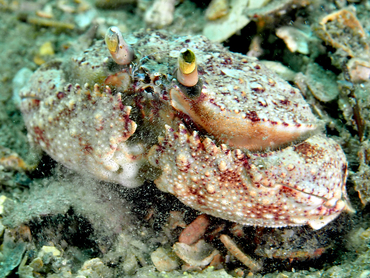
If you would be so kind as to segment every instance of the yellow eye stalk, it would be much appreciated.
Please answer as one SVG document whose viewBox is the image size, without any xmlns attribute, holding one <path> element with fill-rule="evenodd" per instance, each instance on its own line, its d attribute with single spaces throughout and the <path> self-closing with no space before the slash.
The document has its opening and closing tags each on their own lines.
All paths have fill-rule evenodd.
<svg viewBox="0 0 370 278">
<path fill-rule="evenodd" d="M 127 44 L 124 40 L 121 33 L 118 28 L 119 27 L 113 26 L 109 27 L 106 33 L 105 38 L 106 45 L 112 56 L 112 57 L 116 63 L 122 65 L 126 65 L 130 63 L 133 59 L 134 57 L 134 53 L 130 45 Z"/>
<path fill-rule="evenodd" d="M 198 81 L 198 73 L 197 68 L 196 57 L 194 53 L 189 49 L 182 49 L 179 56 L 178 60 L 178 64 L 177 79 L 181 84 L 187 87 L 191 87 L 196 85 Z"/>
</svg>

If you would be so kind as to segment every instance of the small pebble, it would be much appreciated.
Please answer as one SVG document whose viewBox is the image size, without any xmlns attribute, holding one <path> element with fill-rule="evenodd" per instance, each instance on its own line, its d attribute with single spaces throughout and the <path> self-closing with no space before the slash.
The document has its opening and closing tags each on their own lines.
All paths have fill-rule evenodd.
<svg viewBox="0 0 370 278">
<path fill-rule="evenodd" d="M 39 54 L 42 56 L 51 56 L 55 54 L 52 43 L 49 41 L 48 41 L 41 45 L 41 46 L 39 50 Z"/>
<path fill-rule="evenodd" d="M 52 253 L 53 256 L 60 256 L 61 254 L 61 253 L 56 247 L 52 246 L 43 246 L 39 252 L 38 255 L 38 257 L 42 257 L 46 254 L 48 253 Z"/>
<path fill-rule="evenodd" d="M 179 262 L 178 258 L 172 253 L 173 252 L 160 247 L 152 253 L 151 256 L 152 261 L 158 271 L 171 271 L 177 269 L 179 266 Z"/>
</svg>

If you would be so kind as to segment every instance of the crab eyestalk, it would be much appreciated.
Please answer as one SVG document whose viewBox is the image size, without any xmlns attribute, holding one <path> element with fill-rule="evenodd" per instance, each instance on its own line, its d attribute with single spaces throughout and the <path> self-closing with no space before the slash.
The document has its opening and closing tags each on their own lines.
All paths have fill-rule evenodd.
<svg viewBox="0 0 370 278">
<path fill-rule="evenodd" d="M 198 81 L 198 72 L 197 68 L 196 57 L 194 53 L 189 49 L 184 49 L 180 50 L 180 54 L 178 60 L 178 64 L 177 79 L 179 83 L 187 87 L 192 87 L 196 85 Z"/>
<path fill-rule="evenodd" d="M 117 26 L 112 26 L 110 27 L 109 27 L 105 35 L 105 40 L 107 47 L 111 54 L 114 61 L 118 64 L 122 65 L 126 65 L 130 63 L 133 59 L 134 57 L 134 52 L 130 45 L 127 44 L 123 38 L 121 33 Z"/>
</svg>

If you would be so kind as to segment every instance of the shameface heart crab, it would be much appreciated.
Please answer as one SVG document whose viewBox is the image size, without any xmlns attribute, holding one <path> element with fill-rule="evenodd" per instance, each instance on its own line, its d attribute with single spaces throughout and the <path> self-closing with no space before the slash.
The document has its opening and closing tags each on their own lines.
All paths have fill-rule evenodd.
<svg viewBox="0 0 370 278">
<path fill-rule="evenodd" d="M 347 163 L 343 151 L 335 141 L 320 133 L 320 124 L 298 90 L 290 85 L 253 58 L 230 52 L 219 44 L 214 44 L 202 36 L 176 36 L 163 32 L 138 32 L 123 38 L 117 27 L 111 27 L 107 32 L 105 41 L 99 41 L 86 51 L 68 59 L 47 63 L 35 72 L 28 85 L 21 92 L 21 108 L 28 131 L 29 140 L 39 145 L 54 159 L 79 172 L 88 173 L 99 179 L 118 183 L 128 187 L 140 186 L 145 179 L 153 179 L 158 188 L 174 195 L 188 206 L 211 215 L 246 225 L 277 227 L 309 224 L 312 228 L 321 228 L 349 207 L 346 194 Z"/>
</svg>

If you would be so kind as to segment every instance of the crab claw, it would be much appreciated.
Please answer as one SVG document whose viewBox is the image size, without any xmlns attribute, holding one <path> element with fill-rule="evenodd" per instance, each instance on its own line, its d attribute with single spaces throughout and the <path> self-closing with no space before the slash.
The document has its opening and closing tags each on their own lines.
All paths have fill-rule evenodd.
<svg viewBox="0 0 370 278">
<path fill-rule="evenodd" d="M 265 77 L 274 74 L 264 66 L 252 61 L 243 62 L 236 59 L 228 60 L 224 57 L 213 57 L 214 60 L 219 61 L 219 68 L 204 66 L 202 71 L 198 73 L 194 53 L 187 48 L 180 52 L 177 75 L 177 81 L 170 90 L 171 102 L 172 107 L 190 117 L 194 123 L 220 142 L 236 148 L 248 149 L 252 151 L 262 151 L 268 149 L 276 149 L 288 145 L 292 142 L 306 139 L 320 127 L 320 123 L 314 116 L 299 90 L 288 85 L 283 87 L 279 85 L 283 82 L 277 76 L 273 77 L 280 82 Z M 204 57 L 198 56 L 199 62 Z"/>
<path fill-rule="evenodd" d="M 105 36 L 105 40 L 107 47 L 116 63 L 122 65 L 127 65 L 133 60 L 134 56 L 134 52 L 130 45 L 127 44 L 123 38 L 121 33 L 117 26 L 112 26 L 108 28 L 108 29 Z"/>
<path fill-rule="evenodd" d="M 261 153 L 244 152 L 239 149 L 232 150 L 226 145 L 217 146 L 217 142 L 207 137 L 201 138 L 197 132 L 192 133 L 181 123 L 176 130 L 166 125 L 165 136 L 160 140 L 158 145 L 152 147 L 148 155 L 149 162 L 154 166 L 162 169 L 162 175 L 154 181 L 160 190 L 173 194 L 183 203 L 195 209 L 208 214 L 241 224 L 268 227 L 276 227 L 309 225 L 314 229 L 319 229 L 333 220 L 344 210 L 353 212 L 348 199 L 345 186 L 347 175 L 347 164 L 345 154 L 337 142 L 322 135 L 315 135 L 299 144 L 278 150 Z"/>
</svg>

